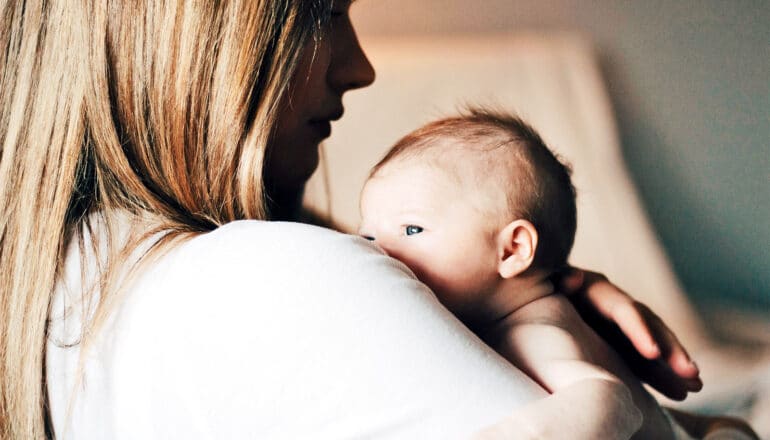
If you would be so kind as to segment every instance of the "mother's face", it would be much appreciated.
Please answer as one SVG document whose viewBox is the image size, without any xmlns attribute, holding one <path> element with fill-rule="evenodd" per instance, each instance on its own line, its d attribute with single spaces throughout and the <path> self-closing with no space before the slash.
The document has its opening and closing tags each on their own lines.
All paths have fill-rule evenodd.
<svg viewBox="0 0 770 440">
<path fill-rule="evenodd" d="M 318 144 L 331 134 L 331 122 L 341 118 L 343 111 L 342 96 L 346 91 L 371 85 L 375 77 L 374 70 L 360 46 L 348 14 L 351 2 L 336 0 L 328 31 L 318 43 L 310 42 L 306 47 L 291 83 L 288 97 L 283 103 L 265 167 L 265 178 L 268 189 L 274 193 L 300 193 L 306 181 L 317 167 L 319 158 Z"/>
</svg>

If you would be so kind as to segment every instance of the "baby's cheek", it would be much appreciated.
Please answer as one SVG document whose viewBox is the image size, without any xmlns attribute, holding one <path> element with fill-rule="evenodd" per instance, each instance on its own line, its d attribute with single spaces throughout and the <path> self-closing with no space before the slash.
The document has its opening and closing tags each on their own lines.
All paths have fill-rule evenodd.
<svg viewBox="0 0 770 440">
<path fill-rule="evenodd" d="M 487 291 L 488 275 L 467 265 L 458 265 L 452 261 L 446 261 L 425 269 L 415 274 L 435 292 L 438 298 L 448 309 L 457 314 L 475 305 L 482 298 L 482 292 Z"/>
<path fill-rule="evenodd" d="M 468 249 L 461 249 L 454 247 L 448 249 L 440 244 L 427 239 L 401 247 L 391 246 L 388 250 L 389 255 L 400 260 L 414 272 L 416 277 L 430 288 L 447 308 L 455 314 L 462 315 L 464 311 L 470 309 L 480 301 L 490 282 L 490 266 L 488 261 L 484 260 L 485 256 L 478 248 Z"/>
<path fill-rule="evenodd" d="M 388 252 L 392 257 L 396 258 L 409 267 L 418 279 L 429 287 L 439 298 L 443 303 L 447 296 L 454 296 L 454 285 L 455 281 L 452 276 L 452 271 L 441 261 L 433 256 L 429 257 L 422 255 L 415 251 L 407 252 L 402 250 Z"/>
<path fill-rule="evenodd" d="M 384 247 L 388 255 L 402 262 L 414 273 L 417 278 L 429 287 L 435 292 L 438 287 L 443 285 L 441 272 L 436 269 L 436 261 L 418 249 L 392 246 Z"/>
<path fill-rule="evenodd" d="M 497 282 L 498 276 L 493 252 L 482 252 L 482 246 L 464 248 L 465 252 L 459 252 L 447 259 L 444 263 L 444 280 L 447 296 L 451 296 L 455 302 L 469 304 L 482 300 L 484 296 Z"/>
</svg>

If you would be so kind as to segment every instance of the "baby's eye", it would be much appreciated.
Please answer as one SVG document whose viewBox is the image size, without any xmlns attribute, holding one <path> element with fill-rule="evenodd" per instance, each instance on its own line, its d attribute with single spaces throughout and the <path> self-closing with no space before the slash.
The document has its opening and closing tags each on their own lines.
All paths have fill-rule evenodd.
<svg viewBox="0 0 770 440">
<path fill-rule="evenodd" d="M 407 225 L 405 228 L 405 234 L 408 236 L 416 234 L 423 232 L 423 228 L 419 226 L 413 225 Z"/>
<path fill-rule="evenodd" d="M 361 236 L 367 240 L 371 241 L 375 241 L 375 238 L 371 236 L 363 235 Z"/>
</svg>

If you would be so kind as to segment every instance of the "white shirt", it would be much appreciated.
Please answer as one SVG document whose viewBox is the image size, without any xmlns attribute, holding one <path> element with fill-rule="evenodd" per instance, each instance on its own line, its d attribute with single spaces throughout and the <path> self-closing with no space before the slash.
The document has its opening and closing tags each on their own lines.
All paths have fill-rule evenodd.
<svg viewBox="0 0 770 440">
<path fill-rule="evenodd" d="M 311 226 L 292 223 L 237 221 L 184 243 L 142 269 L 124 293 L 84 358 L 82 382 L 77 380 L 81 345 L 63 346 L 76 341 L 83 321 L 77 307 L 69 308 L 64 320 L 62 310 L 72 305 L 83 287 L 81 270 L 92 283 L 95 256 L 87 253 L 85 269 L 76 242 L 71 244 L 53 304 L 47 353 L 47 383 L 54 429 L 58 439 L 253 438 L 329 438 L 464 438 L 512 413 L 516 407 L 546 394 L 532 381 L 489 349 L 438 303 L 432 293 L 403 266 L 362 239 Z"/>
</svg>

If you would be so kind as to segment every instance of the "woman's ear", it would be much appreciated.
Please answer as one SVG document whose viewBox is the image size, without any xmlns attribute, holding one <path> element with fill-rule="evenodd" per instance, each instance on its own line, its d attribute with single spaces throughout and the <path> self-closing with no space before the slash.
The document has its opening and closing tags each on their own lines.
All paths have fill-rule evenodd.
<svg viewBox="0 0 770 440">
<path fill-rule="evenodd" d="M 503 228 L 498 237 L 498 271 L 501 277 L 508 279 L 513 277 L 527 270 L 531 265 L 534 259 L 538 241 L 538 234 L 536 229 L 533 224 L 526 220 L 519 219 L 510 223 Z"/>
</svg>

